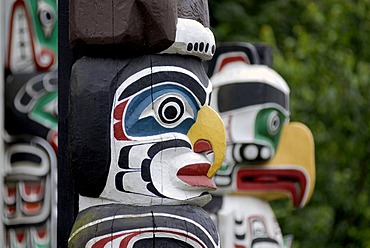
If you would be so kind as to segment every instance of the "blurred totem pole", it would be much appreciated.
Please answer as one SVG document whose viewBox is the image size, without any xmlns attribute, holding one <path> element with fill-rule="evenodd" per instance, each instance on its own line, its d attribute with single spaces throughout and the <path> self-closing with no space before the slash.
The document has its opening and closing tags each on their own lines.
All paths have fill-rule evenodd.
<svg viewBox="0 0 370 248">
<path fill-rule="evenodd" d="M 75 60 L 71 72 L 67 101 L 63 103 L 67 109 L 66 161 L 73 174 L 75 190 L 78 195 L 78 213 L 68 240 L 68 247 L 219 247 L 218 232 L 210 217 L 201 207 L 211 199 L 208 191 L 216 188 L 212 178 L 223 162 L 226 142 L 224 127 L 219 116 L 209 105 L 212 86 L 202 65 L 202 61 L 211 59 L 215 51 L 215 43 L 213 35 L 209 28 L 208 3 L 204 0 L 155 0 L 104 0 L 100 1 L 70 0 L 69 5 L 69 40 Z M 60 180 L 65 180 L 64 175 L 59 175 Z"/>
<path fill-rule="evenodd" d="M 290 237 L 284 240 L 278 223 L 268 201 L 276 199 L 287 198 L 291 199 L 295 207 L 302 207 L 306 205 L 313 192 L 315 181 L 314 143 L 310 130 L 302 123 L 290 122 L 289 99 L 290 90 L 286 82 L 280 75 L 270 68 L 272 64 L 272 56 L 270 47 L 260 44 L 237 43 L 220 45 L 212 60 L 208 64 L 208 72 L 214 87 L 211 106 L 218 111 L 225 124 L 227 140 L 226 156 L 221 168 L 214 178 L 218 189 L 214 194 L 214 199 L 205 207 L 210 213 L 218 225 L 222 247 L 289 247 L 291 242 Z"/>
<path fill-rule="evenodd" d="M 0 197 L 2 206 L 1 224 L 3 232 L 1 233 L 0 242 L 0 247 L 56 247 L 56 159 L 58 147 L 57 122 L 57 64 L 57 5 L 56 0 L 5 0 L 1 5 L 2 16 L 2 27 L 1 44 L 4 54 L 1 58 L 3 63 L 4 94 L 2 98 L 4 106 L 4 123 L 5 129 L 2 130 L 2 138 L 4 146 L 4 157 L 1 165 L 2 193 Z"/>
</svg>

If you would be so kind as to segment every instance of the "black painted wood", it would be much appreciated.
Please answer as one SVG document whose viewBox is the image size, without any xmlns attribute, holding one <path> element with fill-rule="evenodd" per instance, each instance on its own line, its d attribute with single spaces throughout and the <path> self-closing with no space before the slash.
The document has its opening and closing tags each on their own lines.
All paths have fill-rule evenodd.
<svg viewBox="0 0 370 248">
<path fill-rule="evenodd" d="M 59 145 L 58 160 L 58 213 L 57 236 L 57 245 L 59 248 L 63 248 L 67 247 L 68 237 L 78 211 L 77 196 L 74 192 L 74 184 L 71 169 L 67 163 L 66 156 L 68 152 L 66 144 L 67 128 L 68 121 L 67 117 L 68 109 L 68 98 L 70 75 L 71 68 L 74 60 L 72 52 L 70 48 L 68 39 L 69 33 L 68 27 L 69 25 L 69 0 L 58 0 L 58 23 L 59 27 L 58 34 L 58 75 L 59 85 L 58 89 L 59 93 L 58 112 L 59 116 L 58 125 L 59 136 L 58 141 Z"/>
</svg>

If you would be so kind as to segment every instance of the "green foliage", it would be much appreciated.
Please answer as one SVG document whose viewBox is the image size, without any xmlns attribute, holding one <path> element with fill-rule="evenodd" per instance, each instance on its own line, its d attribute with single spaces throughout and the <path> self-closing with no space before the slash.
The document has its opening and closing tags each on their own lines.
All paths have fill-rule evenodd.
<svg viewBox="0 0 370 248">
<path fill-rule="evenodd" d="M 312 131 L 315 139 L 317 178 L 315 191 L 310 203 L 305 208 L 294 210 L 287 201 L 272 202 L 275 210 L 284 234 L 293 234 L 295 238 L 293 243 L 295 247 L 370 247 L 370 105 L 368 96 L 370 92 L 370 21 L 370 0 L 354 0 L 350 1 L 336 0 L 319 1 L 287 0 L 260 1 L 254 0 L 210 0 L 211 25 L 218 42 L 240 41 L 251 42 L 264 42 L 274 47 L 274 68 L 286 79 L 291 89 L 291 119 L 305 123 Z"/>
</svg>

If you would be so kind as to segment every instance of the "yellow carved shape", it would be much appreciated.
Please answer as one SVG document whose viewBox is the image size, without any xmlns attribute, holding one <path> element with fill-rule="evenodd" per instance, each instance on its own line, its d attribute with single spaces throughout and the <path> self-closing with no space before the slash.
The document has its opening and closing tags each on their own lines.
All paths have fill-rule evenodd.
<svg viewBox="0 0 370 248">
<path fill-rule="evenodd" d="M 199 110 L 198 115 L 196 121 L 190 129 L 187 134 L 193 146 L 199 140 L 206 140 L 211 144 L 214 155 L 214 160 L 207 174 L 209 178 L 213 177 L 220 168 L 224 159 L 225 154 L 226 150 L 226 137 L 225 128 L 223 122 L 218 113 L 208 106 L 205 106 Z"/>
<path fill-rule="evenodd" d="M 314 189 L 316 176 L 315 171 L 315 163 L 314 140 L 311 132 L 308 127 L 301 123 L 297 122 L 291 122 L 283 128 L 278 147 L 276 154 L 273 159 L 269 161 L 266 165 L 268 166 L 281 165 L 286 165 L 299 166 L 307 172 L 308 176 L 308 183 L 307 192 L 305 192 L 306 196 L 303 203 L 302 202 L 301 207 L 307 204 L 311 197 Z"/>
</svg>

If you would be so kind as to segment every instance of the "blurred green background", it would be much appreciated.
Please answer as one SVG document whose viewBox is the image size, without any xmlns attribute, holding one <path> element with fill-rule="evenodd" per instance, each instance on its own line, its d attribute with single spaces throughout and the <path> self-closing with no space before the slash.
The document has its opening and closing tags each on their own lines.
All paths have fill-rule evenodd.
<svg viewBox="0 0 370 248">
<path fill-rule="evenodd" d="M 273 47 L 274 60 L 273 67 L 287 82 L 291 89 L 291 120 L 305 123 L 312 131 L 315 139 L 317 180 L 313 197 L 308 205 L 302 209 L 293 209 L 289 200 L 271 202 L 284 234 L 294 234 L 293 247 L 370 247 L 370 104 L 369 100 L 370 88 L 370 0 L 316 0 L 312 1 L 294 0 L 209 0 L 212 29 L 218 42 L 242 41 L 247 42 L 265 42 Z"/>
</svg>

